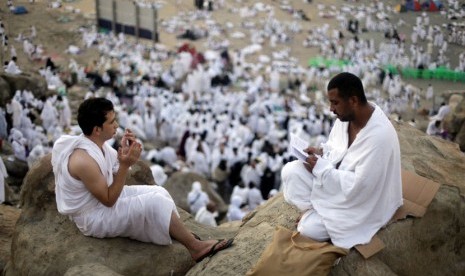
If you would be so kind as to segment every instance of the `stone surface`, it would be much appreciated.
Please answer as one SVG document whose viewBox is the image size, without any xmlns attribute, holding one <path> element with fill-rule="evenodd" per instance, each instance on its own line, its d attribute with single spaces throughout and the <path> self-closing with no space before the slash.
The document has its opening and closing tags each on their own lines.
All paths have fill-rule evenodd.
<svg viewBox="0 0 465 276">
<path fill-rule="evenodd" d="M 8 104 L 9 99 L 11 99 L 10 91 L 10 87 L 8 83 L 0 76 L 0 106 L 5 107 L 7 102 Z"/>
<path fill-rule="evenodd" d="M 23 161 L 18 159 L 13 155 L 11 155 L 6 158 L 3 159 L 5 166 L 9 176 L 10 184 L 16 186 L 20 187 L 26 174 L 28 173 L 29 169 L 26 161 Z"/>
<path fill-rule="evenodd" d="M 26 90 L 31 91 L 36 98 L 40 98 L 43 96 L 56 94 L 53 92 L 48 92 L 47 88 L 47 84 L 44 78 L 36 74 L 33 75 L 29 74 L 11 75 L 3 72 L 0 76 L 8 85 L 9 89 L 9 96 L 5 95 L 5 91 L 1 92 L 2 94 L 0 98 L 3 99 L 11 99 L 14 95 L 17 90 Z"/>
<path fill-rule="evenodd" d="M 1 276 L 4 268 L 9 259 L 10 254 L 12 237 L 17 219 L 19 218 L 21 211 L 20 209 L 10 206 L 0 204 L 0 272 Z"/>
<path fill-rule="evenodd" d="M 121 274 L 119 274 L 107 267 L 98 263 L 87 263 L 89 264 L 79 265 L 75 266 L 69 269 L 64 275 L 65 276 L 93 276 L 91 275 L 98 276 L 121 276 Z"/>
<path fill-rule="evenodd" d="M 454 140 L 459 146 L 462 151 L 465 151 L 465 100 L 461 96 L 461 100 L 454 103 L 455 107 L 451 113 L 446 119 L 446 123 L 448 127 L 450 133 L 454 136 Z"/>
<path fill-rule="evenodd" d="M 70 268 L 90 263 L 98 263 L 107 267 L 116 273 L 124 275 L 184 275 L 194 264 L 187 250 L 179 242 L 174 242 L 172 246 L 160 246 L 148 243 L 144 243 L 124 238 L 101 239 L 85 237 L 66 216 L 60 215 L 56 209 L 54 189 L 54 178 L 50 161 L 51 155 L 47 155 L 31 169 L 25 178 L 21 193 L 22 212 L 17 222 L 12 241 L 11 254 L 11 260 L 5 268 L 5 275 L 64 275 Z M 179 209 L 182 219 L 190 229 L 204 239 L 233 237 L 236 228 L 222 228 L 214 229 L 196 224 L 190 215 L 181 209 Z M 147 183 L 147 176 L 151 176 L 151 170 L 145 163 L 140 161 L 132 167 L 129 182 L 134 185 Z M 150 183 L 155 183 L 152 178 Z"/>
</svg>

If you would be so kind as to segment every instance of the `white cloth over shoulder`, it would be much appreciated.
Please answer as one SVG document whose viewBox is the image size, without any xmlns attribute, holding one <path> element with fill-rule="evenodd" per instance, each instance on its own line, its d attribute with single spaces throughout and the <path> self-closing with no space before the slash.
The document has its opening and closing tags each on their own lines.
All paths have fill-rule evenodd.
<svg viewBox="0 0 465 276">
<path fill-rule="evenodd" d="M 76 149 L 84 149 L 97 162 L 109 185 L 113 182 L 113 175 L 119 167 L 116 150 L 106 143 L 103 146 L 103 153 L 95 143 L 84 136 L 61 136 L 55 143 L 52 152 L 52 165 L 55 176 L 57 209 L 62 214 L 69 215 L 84 235 L 101 238 L 108 237 L 127 237 L 141 241 L 164 245 L 171 244 L 171 238 L 169 234 L 169 228 L 172 211 L 177 213 L 175 205 L 171 197 L 163 187 L 146 185 L 136 186 L 124 186 L 121 194 L 116 203 L 111 207 L 107 207 L 99 202 L 87 189 L 82 182 L 72 177 L 68 171 L 68 163 L 71 153 Z"/>
<path fill-rule="evenodd" d="M 282 174 L 284 189 L 284 195 L 287 200 L 303 210 L 313 208 L 321 217 L 334 245 L 345 248 L 350 248 L 355 245 L 368 243 L 380 228 L 386 225 L 402 202 L 400 150 L 397 134 L 391 123 L 379 107 L 375 105 L 375 110 L 366 125 L 357 135 L 351 146 L 347 149 L 348 141 L 348 122 L 336 121 L 331 132 L 327 143 L 323 146 L 324 155 L 318 159 L 312 175 L 307 171 L 300 160 L 286 164 Z M 306 192 L 310 198 L 303 198 Z M 335 166 L 340 162 L 339 168 Z M 308 201 L 306 206 L 304 200 Z"/>
</svg>

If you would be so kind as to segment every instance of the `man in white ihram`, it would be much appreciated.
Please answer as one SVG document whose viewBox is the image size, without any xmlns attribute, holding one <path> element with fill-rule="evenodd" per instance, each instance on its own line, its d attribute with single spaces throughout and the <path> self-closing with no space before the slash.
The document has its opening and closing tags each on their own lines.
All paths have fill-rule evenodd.
<svg viewBox="0 0 465 276">
<path fill-rule="evenodd" d="M 127 237 L 144 242 L 150 242 L 161 245 L 170 245 L 173 237 L 187 248 L 194 261 L 198 262 L 215 254 L 219 251 L 228 248 L 234 240 L 209 240 L 201 241 L 187 229 L 179 218 L 175 205 L 171 197 L 164 188 L 154 185 L 140 185 L 126 186 L 125 182 L 130 166 L 136 163 L 140 156 L 142 148 L 131 131 L 127 130 L 121 140 L 121 145 L 116 152 L 106 141 L 111 139 L 115 135 L 118 125 L 112 102 L 104 98 L 91 98 L 84 101 L 78 109 L 78 122 L 84 134 L 79 136 L 63 136 L 55 142 L 52 153 L 52 163 L 56 184 L 56 199 L 58 211 L 62 214 L 68 215 L 84 235 L 100 238 L 109 237 Z"/>
<path fill-rule="evenodd" d="M 389 120 L 378 106 L 367 101 L 361 81 L 357 76 L 349 73 L 340 73 L 331 79 L 327 87 L 330 109 L 337 117 L 328 139 L 321 149 L 310 147 L 305 150 L 308 154 L 305 162 L 298 160 L 286 164 L 282 170 L 283 192 L 286 201 L 298 207 L 303 213 L 296 229 L 303 235 L 318 241 L 331 240 L 334 245 L 344 248 L 350 248 L 356 245 L 369 243 L 378 230 L 387 224 L 397 209 L 403 204 L 402 197 L 400 149 L 396 131 Z"/>
</svg>

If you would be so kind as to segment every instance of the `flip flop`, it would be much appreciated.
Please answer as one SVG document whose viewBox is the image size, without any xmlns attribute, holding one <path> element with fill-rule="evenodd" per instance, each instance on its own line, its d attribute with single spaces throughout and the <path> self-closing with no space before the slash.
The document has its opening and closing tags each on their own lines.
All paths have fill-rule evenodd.
<svg viewBox="0 0 465 276">
<path fill-rule="evenodd" d="M 204 258 L 213 256 L 220 251 L 221 251 L 230 247 L 235 239 L 232 238 L 228 240 L 227 241 L 223 246 L 219 248 L 217 246 L 224 240 L 222 239 L 218 240 L 211 248 L 207 253 L 195 260 L 197 264 L 198 263 L 201 262 Z"/>
</svg>

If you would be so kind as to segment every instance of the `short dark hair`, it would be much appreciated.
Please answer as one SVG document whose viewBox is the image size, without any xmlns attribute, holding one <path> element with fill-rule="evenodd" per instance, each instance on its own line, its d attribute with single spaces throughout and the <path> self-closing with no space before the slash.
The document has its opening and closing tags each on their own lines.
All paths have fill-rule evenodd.
<svg viewBox="0 0 465 276">
<path fill-rule="evenodd" d="M 104 98 L 90 98 L 81 103 L 78 109 L 78 113 L 77 120 L 80 127 L 84 135 L 91 135 L 93 130 L 95 126 L 102 127 L 104 122 L 106 121 L 106 116 L 108 112 L 114 111 L 114 107 L 112 102 Z"/>
<path fill-rule="evenodd" d="M 355 96 L 359 99 L 361 103 L 365 104 L 367 101 L 364 90 L 363 85 L 359 77 L 353 74 L 347 72 L 343 72 L 333 77 L 328 84 L 327 89 L 329 91 L 336 88 L 338 91 L 339 96 L 343 98 L 343 99 L 347 99 L 353 96 Z"/>
</svg>

